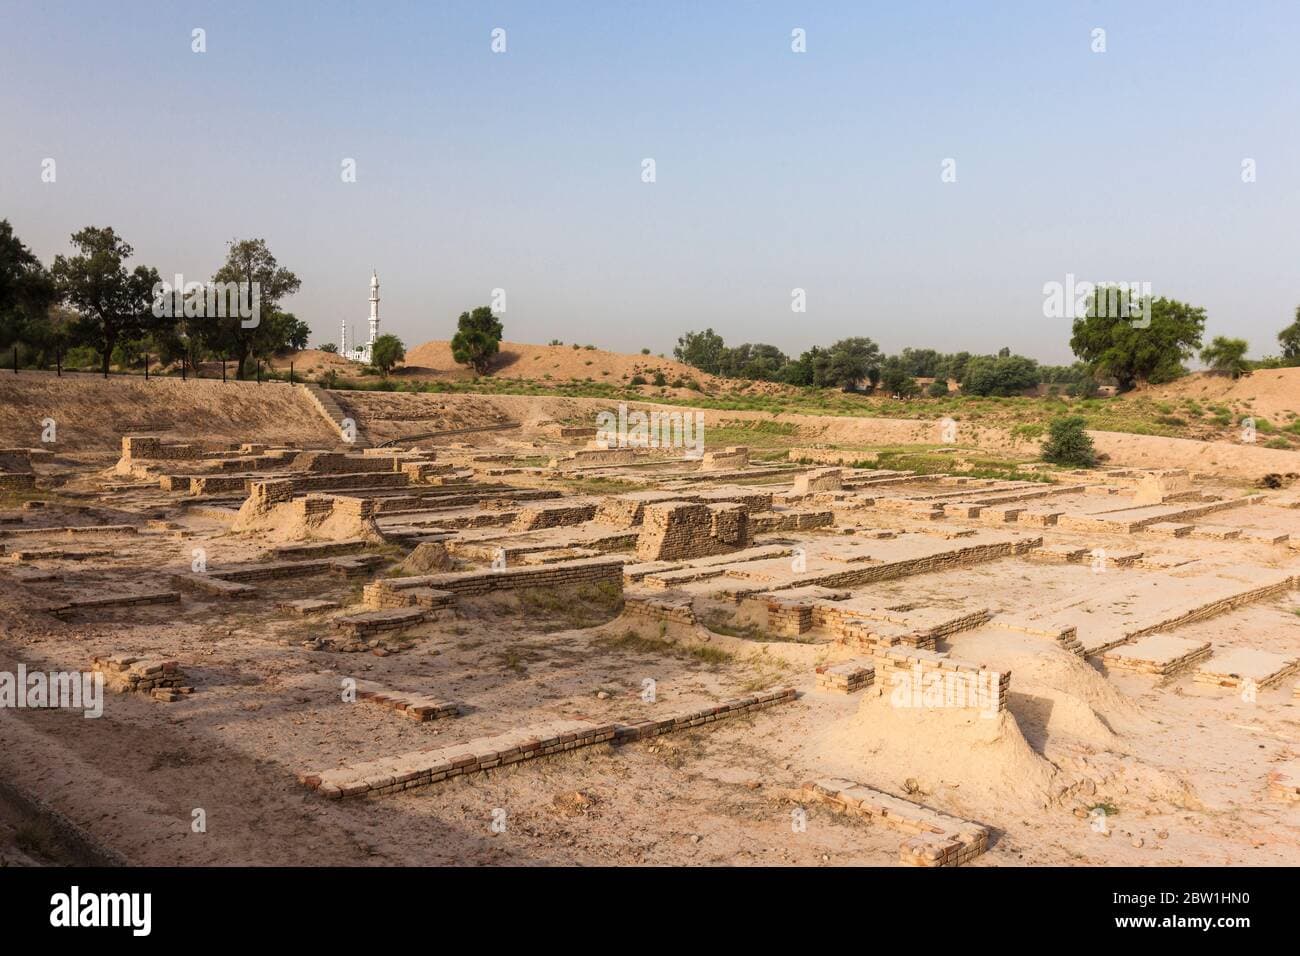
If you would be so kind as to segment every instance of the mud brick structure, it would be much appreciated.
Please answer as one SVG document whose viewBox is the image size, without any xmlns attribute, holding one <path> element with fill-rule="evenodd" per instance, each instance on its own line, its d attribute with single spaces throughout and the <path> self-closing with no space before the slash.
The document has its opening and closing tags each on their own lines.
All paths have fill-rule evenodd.
<svg viewBox="0 0 1300 956">
<path fill-rule="evenodd" d="M 1209 657 L 1212 646 L 1207 642 L 1199 642 L 1164 634 L 1152 634 L 1132 643 L 1113 648 L 1102 655 L 1103 662 L 1107 668 L 1157 676 L 1167 676 L 1189 667 Z"/>
<path fill-rule="evenodd" d="M 153 436 L 137 436 L 123 436 L 121 443 L 121 455 L 115 467 L 116 473 L 124 475 L 133 474 L 132 465 L 141 462 L 171 461 L 180 460 L 193 461 L 204 457 L 204 451 L 197 445 L 174 443 L 166 443 L 160 438 Z"/>
<path fill-rule="evenodd" d="M 185 573 L 173 574 L 173 580 L 180 586 L 203 592 L 207 594 L 224 598 L 247 598 L 258 594 L 256 586 L 224 579 L 204 572 L 196 573 Z"/>
<path fill-rule="evenodd" d="M 944 516 L 944 505 L 938 502 L 904 497 L 881 497 L 875 499 L 873 506 L 879 510 L 902 515 L 923 520 L 937 520 Z"/>
<path fill-rule="evenodd" d="M 77 549 L 56 547 L 52 548 L 30 547 L 22 547 L 8 551 L 7 556 L 14 562 L 25 562 L 46 560 L 59 561 L 84 561 L 99 558 L 107 558 L 113 555 L 112 550 L 102 549 Z"/>
<path fill-rule="evenodd" d="M 843 486 L 842 471 L 838 468 L 822 468 L 802 473 L 795 478 L 792 494 L 798 496 L 827 491 L 839 491 Z"/>
<path fill-rule="evenodd" d="M 1192 677 L 1196 682 L 1231 688 L 1239 688 L 1249 685 L 1261 689 L 1280 683 L 1288 677 L 1300 671 L 1300 658 L 1292 657 L 1246 648 L 1236 648 L 1215 655 L 1201 665 Z"/>
<path fill-rule="evenodd" d="M 639 460 L 638 449 L 613 447 L 594 447 L 575 451 L 563 457 L 551 459 L 548 467 L 553 469 L 570 470 L 597 467 L 635 464 Z"/>
<path fill-rule="evenodd" d="M 957 660 L 936 652 L 919 649 L 903 649 L 891 648 L 875 657 L 875 668 L 882 693 L 888 694 L 896 687 L 912 684 L 918 692 L 923 694 L 935 685 L 934 678 L 937 674 L 944 681 L 944 699 L 941 706 L 971 708 L 1001 712 L 1006 710 L 1011 676 L 1010 671 L 996 671 L 979 664 Z M 927 700 L 919 700 L 913 706 L 930 706 Z M 985 693 L 996 694 L 996 699 L 985 699 Z M 920 688 L 913 684 L 918 674 L 920 678 Z"/>
<path fill-rule="evenodd" d="M 802 791 L 806 799 L 822 803 L 840 812 L 892 828 L 910 836 L 899 847 L 899 861 L 907 865 L 930 867 L 957 866 L 966 864 L 988 850 L 989 834 L 988 827 L 936 811 L 849 780 L 826 778 L 805 784 Z"/>
<path fill-rule="evenodd" d="M 16 493 L 34 490 L 36 486 L 36 477 L 34 473 L 10 472 L 0 472 L 0 493 Z"/>
<path fill-rule="evenodd" d="M 417 722 L 425 722 L 458 716 L 461 706 L 454 702 L 443 701 L 430 696 L 389 689 L 367 682 L 363 685 L 358 683 L 356 694 L 357 700 L 389 709 Z"/>
<path fill-rule="evenodd" d="M 364 600 L 367 607 L 378 608 L 414 606 L 420 594 L 429 591 L 449 593 L 461 597 L 526 588 L 557 588 L 587 585 L 616 584 L 621 592 L 623 562 L 621 558 L 602 557 L 560 562 L 537 566 L 518 566 L 492 570 L 456 572 L 376 580 L 364 588 Z"/>
<path fill-rule="evenodd" d="M 456 777 L 603 743 L 627 743 L 751 713 L 794 700 L 797 695 L 791 687 L 676 713 L 663 718 L 638 720 L 627 724 L 598 724 L 581 720 L 558 720 L 446 747 L 425 749 L 327 771 L 299 774 L 299 782 L 327 798 L 387 795 Z"/>
<path fill-rule="evenodd" d="M 818 690 L 849 694 L 856 693 L 871 685 L 874 680 L 875 668 L 873 662 L 862 660 L 851 660 L 833 664 L 827 664 L 817 667 L 815 672 Z"/>
<path fill-rule="evenodd" d="M 1257 504 L 1264 499 L 1258 495 L 1250 495 L 1193 505 L 1153 505 L 1129 508 L 1097 515 L 1062 514 L 1057 524 L 1061 529 L 1079 532 L 1096 532 L 1118 534 L 1132 534 L 1152 524 L 1174 522 L 1185 522 L 1189 519 L 1228 509 Z"/>
<path fill-rule="evenodd" d="M 916 607 L 893 609 L 863 606 L 849 602 L 818 600 L 811 604 L 812 625 L 824 629 L 839 640 L 875 651 L 902 645 L 923 650 L 934 650 L 938 638 L 978 626 L 990 618 L 986 608 L 963 612 L 944 611 L 937 617 L 920 613 Z"/>
<path fill-rule="evenodd" d="M 690 597 L 671 596 L 663 597 L 638 595 L 624 597 L 624 614 L 654 621 L 661 621 L 673 624 L 694 627 L 698 622 Z"/>
<path fill-rule="evenodd" d="M 761 606 L 766 618 L 766 628 L 769 633 L 785 636 L 798 636 L 813 629 L 813 602 L 804 597 L 785 597 L 779 594 L 768 594 L 746 599 L 742 604 L 756 604 Z"/>
<path fill-rule="evenodd" d="M 340 609 L 339 602 L 322 599 L 297 599 L 287 601 L 277 602 L 276 608 L 298 615 L 307 615 Z"/>
<path fill-rule="evenodd" d="M 75 598 L 52 607 L 46 612 L 58 617 L 66 617 L 80 611 L 96 610 L 176 603 L 179 599 L 179 594 L 173 590 L 151 590 L 149 591 L 128 591 L 124 593 L 103 593 Z"/>
<path fill-rule="evenodd" d="M 363 641 L 379 635 L 401 632 L 425 620 L 428 612 L 424 609 L 416 607 L 389 609 L 364 612 L 336 618 L 331 621 L 332 626 L 354 641 Z"/>
<path fill-rule="evenodd" d="M 631 528 L 642 524 L 645 509 L 647 505 L 665 502 L 687 500 L 692 497 L 671 492 L 655 491 L 631 492 L 632 493 L 605 498 L 600 504 L 592 520 L 619 528 Z"/>
<path fill-rule="evenodd" d="M 730 446 L 719 450 L 705 451 L 701 460 L 701 470 L 707 472 L 732 470 L 745 468 L 749 463 L 749 449 L 745 446 Z"/>
<path fill-rule="evenodd" d="M 994 626 L 1021 633 L 1043 637 L 1053 640 L 1063 649 L 1078 656 L 1085 656 L 1084 646 L 1078 639 L 1077 627 L 1072 624 L 1056 623 L 1049 621 L 1033 621 L 1014 615 L 1000 615 L 992 621 Z"/>
<path fill-rule="evenodd" d="M 614 741 L 621 744 L 646 739 L 675 731 L 703 726 L 717 721 L 740 716 L 796 700 L 798 695 L 795 689 L 786 687 L 781 689 L 729 700 L 719 704 L 685 710 L 665 717 L 635 720 L 627 724 L 616 724 Z"/>
<path fill-rule="evenodd" d="M 554 720 L 502 734 L 475 739 L 463 744 L 424 749 L 336 769 L 299 775 L 299 782 L 327 798 L 386 795 L 502 766 L 612 741 L 616 732 L 613 724 L 599 724 L 578 720 Z"/>
<path fill-rule="evenodd" d="M 173 702 L 194 689 L 186 685 L 186 679 L 177 662 L 170 660 L 143 658 L 120 654 L 95 657 L 92 662 L 93 671 L 104 674 L 105 687 L 117 693 L 147 693 L 164 702 Z"/>
<path fill-rule="evenodd" d="M 1047 527 L 1055 525 L 1063 512 L 1046 509 L 1028 509 L 1020 512 L 1016 519 L 1019 524 L 1035 527 Z"/>
<path fill-rule="evenodd" d="M 778 512 L 770 511 L 749 514 L 749 528 L 751 535 L 812 530 L 816 528 L 831 527 L 835 522 L 834 511 L 794 510 Z"/>
<path fill-rule="evenodd" d="M 593 502 L 568 502 L 560 504 L 548 504 L 534 506 L 520 510 L 510 525 L 512 530 L 521 531 L 581 524 L 592 519 L 596 515 L 597 504 Z"/>
<path fill-rule="evenodd" d="M 636 556 L 641 561 L 689 559 L 735 551 L 749 546 L 751 540 L 748 525 L 748 512 L 742 504 L 714 504 L 683 502 L 668 502 L 649 505 L 644 510 L 643 528 L 637 543 Z"/>
<path fill-rule="evenodd" d="M 1158 536 L 1178 538 L 1187 536 L 1192 532 L 1195 526 L 1190 524 L 1175 522 L 1158 522 L 1145 527 L 1145 533 Z"/>
</svg>

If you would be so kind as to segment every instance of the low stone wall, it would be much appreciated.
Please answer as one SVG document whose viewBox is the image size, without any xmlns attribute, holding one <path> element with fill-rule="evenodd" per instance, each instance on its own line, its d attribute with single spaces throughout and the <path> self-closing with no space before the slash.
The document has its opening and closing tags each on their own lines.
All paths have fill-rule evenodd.
<svg viewBox="0 0 1300 956">
<path fill-rule="evenodd" d="M 749 514 L 749 529 L 751 536 L 775 533 L 812 530 L 816 528 L 833 526 L 836 521 L 832 510 L 788 510 L 780 512 L 769 511 Z"/>
<path fill-rule="evenodd" d="M 460 709 L 458 703 L 439 700 L 429 696 L 387 689 L 367 683 L 363 686 L 358 686 L 356 693 L 357 700 L 392 710 L 407 718 L 420 722 L 425 722 L 458 716 Z"/>
<path fill-rule="evenodd" d="M 597 510 L 596 504 L 592 503 L 575 504 L 568 503 L 562 504 L 532 506 L 519 511 L 510 525 L 511 530 L 522 531 L 581 524 L 595 517 Z"/>
<path fill-rule="evenodd" d="M 524 761 L 604 743 L 626 743 L 682 729 L 693 728 L 795 700 L 797 694 L 792 687 L 689 710 L 659 719 L 649 718 L 625 724 L 599 724 L 578 720 L 557 720 L 448 747 L 420 750 L 331 770 L 300 774 L 298 781 L 326 798 L 386 795 Z"/>
<path fill-rule="evenodd" d="M 1158 634 L 1149 636 L 1143 640 L 1115 648 L 1102 655 L 1102 661 L 1108 669 L 1121 670 L 1148 675 L 1169 676 L 1209 658 L 1212 650 L 1210 642 L 1199 642 Z"/>
<path fill-rule="evenodd" d="M 1149 525 L 1184 521 L 1222 510 L 1257 504 L 1265 500 L 1263 495 L 1250 495 L 1241 497 L 1183 507 L 1176 505 L 1153 505 L 1128 509 L 1096 515 L 1061 515 L 1057 523 L 1059 529 L 1072 531 L 1131 534 Z"/>
<path fill-rule="evenodd" d="M 629 596 L 625 595 L 623 612 L 635 617 L 681 625 L 693 626 L 699 622 L 689 597 L 667 597 Z"/>
<path fill-rule="evenodd" d="M 900 844 L 899 859 L 902 864 L 927 867 L 961 866 L 988 850 L 989 830 L 982 825 L 942 813 L 848 780 L 829 778 L 806 783 L 802 791 L 808 799 L 825 804 L 841 812 L 887 826 L 911 836 Z"/>
<path fill-rule="evenodd" d="M 856 693 L 873 684 L 875 669 L 873 662 L 860 660 L 851 660 L 839 663 L 822 665 L 815 670 L 818 689 L 847 694 Z"/>
<path fill-rule="evenodd" d="M 379 635 L 403 631 L 424 621 L 428 613 L 426 609 L 417 607 L 404 607 L 391 609 L 368 611 L 336 618 L 331 622 L 332 626 L 354 641 L 363 641 Z"/>
<path fill-rule="evenodd" d="M 749 451 L 747 446 L 731 446 L 720 450 L 706 451 L 702 457 L 701 471 L 719 471 L 745 468 L 749 462 Z"/>
<path fill-rule="evenodd" d="M 615 584 L 622 590 L 622 558 L 601 557 L 539 565 L 508 567 L 502 569 L 444 573 L 378 580 L 366 586 L 363 593 L 365 606 L 372 608 L 385 608 L 414 606 L 416 595 L 407 592 L 425 590 L 448 592 L 458 596 L 469 596 L 525 588 L 555 588 L 608 583 Z"/>
<path fill-rule="evenodd" d="M 0 492 L 9 493 L 14 493 L 34 490 L 36 486 L 35 482 L 36 476 L 32 473 L 21 473 L 8 472 L 0 474 Z"/>
<path fill-rule="evenodd" d="M 661 735 L 665 733 L 702 726 L 716 721 L 751 713 L 784 703 L 793 702 L 798 696 L 794 688 L 784 688 L 779 690 L 729 700 L 718 704 L 687 710 L 662 718 L 645 718 L 626 724 L 616 724 L 615 742 L 621 744 Z"/>
<path fill-rule="evenodd" d="M 823 468 L 804 472 L 795 478 L 792 494 L 801 496 L 824 491 L 839 491 L 843 486 L 842 471 L 838 468 Z"/>
</svg>

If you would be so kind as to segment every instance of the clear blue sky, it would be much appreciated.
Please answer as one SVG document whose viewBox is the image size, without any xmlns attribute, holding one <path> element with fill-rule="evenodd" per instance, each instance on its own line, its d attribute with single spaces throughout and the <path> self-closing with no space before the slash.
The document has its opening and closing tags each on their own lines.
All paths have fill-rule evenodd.
<svg viewBox="0 0 1300 956">
<path fill-rule="evenodd" d="M 1154 291 L 1207 307 L 1210 333 L 1247 337 L 1254 355 L 1277 352 L 1275 337 L 1300 302 L 1300 3 L 1284 2 L 767 3 L 763 2 L 298 3 L 0 2 L 0 213 L 47 263 L 81 225 L 113 225 L 163 275 L 209 278 L 231 238 L 260 236 L 304 284 L 288 306 L 315 329 L 315 342 L 336 341 L 341 318 L 364 331 L 370 268 L 381 273 L 384 326 L 411 344 L 450 336 L 457 314 L 507 289 L 506 338 L 669 352 L 681 331 L 712 326 L 730 343 L 769 341 L 791 352 L 849 335 L 870 335 L 889 351 L 908 345 L 990 352 L 1004 345 L 1054 363 L 1068 361 L 1068 320 L 1043 317 L 1043 283 L 1066 278 L 1151 281 Z M 789 311 L 793 287 L 807 289 L 807 314 Z M 790 52 L 790 31 L 807 30 L 807 53 Z M 957 183 L 940 182 L 941 161 L 956 159 Z M 494 27 L 506 29 L 507 53 L 490 52 Z M 657 183 L 640 181 L 644 157 L 657 161 Z M 41 161 L 56 159 L 57 182 L 41 183 Z M 207 53 L 191 52 L 193 28 L 206 29 Z M 342 183 L 340 163 L 355 158 L 358 182 Z M 1241 182 L 1242 159 L 1257 161 L 1257 182 Z M 1094 27 L 1106 29 L 1106 53 L 1090 51 Z"/>
</svg>

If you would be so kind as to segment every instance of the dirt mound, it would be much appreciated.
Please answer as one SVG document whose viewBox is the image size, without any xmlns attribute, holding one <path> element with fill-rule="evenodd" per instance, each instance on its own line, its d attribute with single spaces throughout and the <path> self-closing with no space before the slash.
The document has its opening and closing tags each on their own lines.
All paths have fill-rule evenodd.
<svg viewBox="0 0 1300 956">
<path fill-rule="evenodd" d="M 959 636 L 954 656 L 978 661 L 995 670 L 1012 673 L 1010 706 L 1026 736 L 1038 750 L 1061 737 L 1104 748 L 1116 747 L 1121 736 L 1131 731 L 1147 729 L 1149 722 L 1137 705 L 1081 658 L 1039 637 L 1008 631 L 991 629 Z"/>
<path fill-rule="evenodd" d="M 693 380 L 707 386 L 718 380 L 678 361 L 651 355 L 631 355 L 594 348 L 569 345 L 535 345 L 502 341 L 499 354 L 494 358 L 491 375 L 499 378 L 539 380 L 549 378 L 555 380 L 586 380 L 623 384 L 640 374 L 648 382 L 654 382 L 656 375 L 662 375 L 667 383 Z M 420 374 L 450 379 L 473 378 L 473 372 L 454 361 L 449 341 L 431 341 L 411 349 L 407 354 L 403 375 Z"/>
<path fill-rule="evenodd" d="M 1133 394 L 1154 400 L 1177 401 L 1191 399 L 1204 404 L 1221 404 L 1241 413 L 1264 417 L 1280 425 L 1300 414 L 1300 368 L 1261 369 L 1235 380 L 1227 376 L 1204 372 L 1192 374 L 1167 384 L 1145 388 Z"/>
<path fill-rule="evenodd" d="M 422 542 L 407 557 L 399 567 L 402 572 L 413 575 L 420 575 L 446 571 L 452 568 L 453 562 L 448 553 L 446 546 L 439 542 Z"/>
<path fill-rule="evenodd" d="M 892 793 L 912 792 L 940 796 L 943 804 L 959 813 L 978 815 L 990 806 L 1046 807 L 1053 802 L 1056 789 L 1052 783 L 1057 769 L 1029 745 L 1010 711 L 984 717 L 975 709 L 894 707 L 887 691 L 882 695 L 867 694 L 856 713 L 822 728 L 811 743 L 819 765 L 827 774 L 863 781 Z"/>
<path fill-rule="evenodd" d="M 76 376 L 24 371 L 18 375 L 0 376 L 0 446 L 52 448 L 56 451 L 118 449 L 123 434 L 146 433 L 172 441 L 293 443 L 334 446 L 338 437 L 301 389 L 280 383 L 245 383 L 165 378 Z M 56 442 L 44 445 L 42 438 L 46 419 L 54 420 Z"/>
</svg>

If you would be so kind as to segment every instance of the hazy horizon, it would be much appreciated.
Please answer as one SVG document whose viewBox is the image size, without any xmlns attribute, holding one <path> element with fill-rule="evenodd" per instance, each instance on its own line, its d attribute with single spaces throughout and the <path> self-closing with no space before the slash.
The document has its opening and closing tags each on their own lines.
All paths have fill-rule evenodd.
<svg viewBox="0 0 1300 956">
<path fill-rule="evenodd" d="M 1253 358 L 1278 352 L 1276 337 L 1300 304 L 1295 235 L 1300 216 L 1297 48 L 1300 8 L 1289 4 L 1161 3 L 1135 10 L 1122 3 L 1008 4 L 978 13 L 960 2 L 881 6 L 758 3 L 699 9 L 690 4 L 394 4 L 0 3 L 4 150 L 0 152 L 0 214 L 47 265 L 81 226 L 112 225 L 163 278 L 209 279 L 232 238 L 262 237 L 303 288 L 283 305 L 313 327 L 312 345 L 338 341 L 340 321 L 364 334 L 371 268 L 380 272 L 383 328 L 411 345 L 452 336 L 456 316 L 506 289 L 505 339 L 591 343 L 615 351 L 669 353 L 680 333 L 712 326 L 730 344 L 769 342 L 792 354 L 851 335 L 871 336 L 889 353 L 908 346 L 990 353 L 1004 346 L 1053 364 L 1070 363 L 1069 320 L 1043 317 L 1044 282 L 1149 281 L 1154 292 L 1207 308 L 1207 334 L 1247 338 Z M 791 313 L 793 288 L 806 290 L 807 313 Z M 794 29 L 806 30 L 806 53 L 791 51 Z M 955 159 L 957 182 L 941 181 L 944 160 Z M 654 158 L 656 182 L 642 182 L 643 159 Z M 1105 29 L 1105 53 L 1092 52 L 1094 28 Z M 192 52 L 193 30 L 203 29 L 207 52 Z M 344 160 L 356 160 L 356 182 L 342 180 Z M 496 28 L 505 30 L 506 52 L 491 50 Z M 56 181 L 41 181 L 45 160 L 56 161 Z M 1242 161 L 1254 161 L 1257 181 L 1243 182 Z"/>
</svg>

